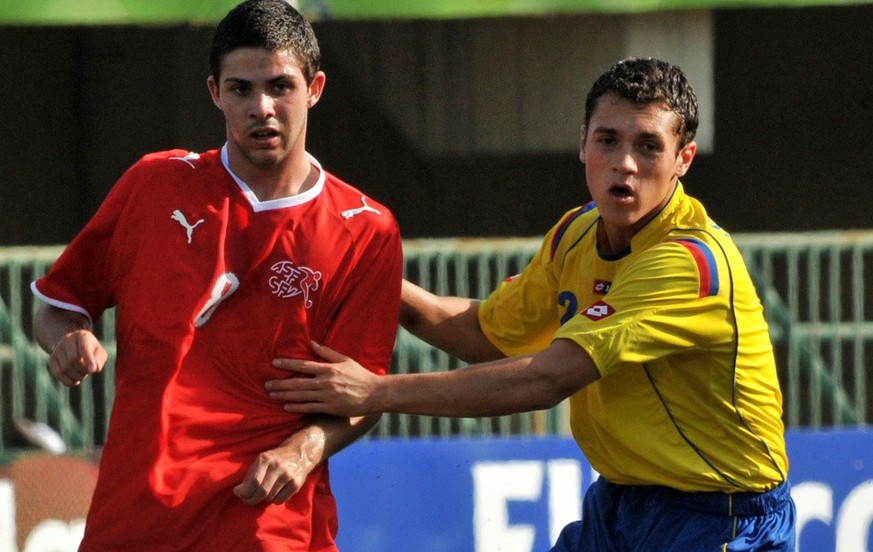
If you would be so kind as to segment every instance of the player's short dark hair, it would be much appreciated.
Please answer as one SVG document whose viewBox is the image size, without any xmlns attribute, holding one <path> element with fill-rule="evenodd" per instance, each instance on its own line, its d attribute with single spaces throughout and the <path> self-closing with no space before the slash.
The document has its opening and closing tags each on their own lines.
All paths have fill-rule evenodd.
<svg viewBox="0 0 873 552">
<path fill-rule="evenodd" d="M 684 73 L 679 67 L 657 59 L 632 57 L 617 62 L 599 77 L 592 86 L 586 100 L 585 127 L 589 125 L 590 119 L 599 99 L 606 94 L 612 94 L 640 105 L 655 103 L 662 104 L 679 116 L 679 123 L 676 134 L 681 136 L 681 147 L 693 140 L 699 123 L 697 98 Z"/>
<path fill-rule="evenodd" d="M 239 48 L 250 47 L 264 48 L 271 51 L 291 50 L 297 60 L 307 83 L 311 83 L 320 66 L 320 49 L 314 32 L 308 21 L 286 0 L 246 0 L 231 10 L 219 23 L 214 33 L 210 53 L 210 71 L 217 83 L 220 79 L 221 64 L 227 54 Z"/>
</svg>

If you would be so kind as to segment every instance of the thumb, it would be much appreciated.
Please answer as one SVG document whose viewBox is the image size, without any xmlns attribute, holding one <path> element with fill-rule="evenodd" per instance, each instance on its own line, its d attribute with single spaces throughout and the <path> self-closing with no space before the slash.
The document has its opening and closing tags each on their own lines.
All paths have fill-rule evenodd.
<svg viewBox="0 0 873 552">
<path fill-rule="evenodd" d="M 258 464 L 253 464 L 248 470 L 244 479 L 233 488 L 233 493 L 238 497 L 244 500 L 250 499 L 258 487 L 258 476 L 262 474 L 258 474 Z"/>
</svg>

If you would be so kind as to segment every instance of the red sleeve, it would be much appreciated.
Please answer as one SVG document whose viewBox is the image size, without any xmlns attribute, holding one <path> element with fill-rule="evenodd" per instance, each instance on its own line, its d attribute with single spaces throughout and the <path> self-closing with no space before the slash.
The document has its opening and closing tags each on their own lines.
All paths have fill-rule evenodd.
<svg viewBox="0 0 873 552">
<path fill-rule="evenodd" d="M 348 292 L 336 312 L 336 317 L 330 327 L 325 345 L 356 360 L 363 366 L 376 373 L 385 374 L 390 368 L 399 319 L 400 293 L 403 268 L 402 245 L 397 225 L 392 216 L 389 225 L 384 225 L 383 230 L 371 239 L 366 249 L 361 252 L 360 261 L 347 283 Z"/>
<path fill-rule="evenodd" d="M 115 184 L 95 214 L 81 231 L 70 243 L 45 275 L 32 283 L 31 287 L 36 296 L 53 306 L 82 313 L 94 321 L 108 308 L 114 306 L 113 274 L 112 263 L 115 229 L 130 198 L 136 178 L 134 168 L 130 168 Z"/>
</svg>

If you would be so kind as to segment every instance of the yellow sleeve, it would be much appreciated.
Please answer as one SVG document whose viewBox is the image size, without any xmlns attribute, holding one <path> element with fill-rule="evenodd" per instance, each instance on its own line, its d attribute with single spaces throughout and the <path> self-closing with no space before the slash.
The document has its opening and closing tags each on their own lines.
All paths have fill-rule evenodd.
<svg viewBox="0 0 873 552">
<path fill-rule="evenodd" d="M 555 338 L 572 339 L 589 354 L 603 377 L 629 365 L 640 365 L 678 352 L 731 345 L 735 325 L 726 299 L 728 292 L 722 285 L 715 293 L 702 293 L 701 284 L 707 277 L 720 279 L 718 274 L 727 271 L 721 255 L 712 255 L 715 265 L 703 268 L 686 247 L 676 242 L 665 242 L 643 253 L 620 273 L 603 300 L 583 309 L 556 332 Z"/>
<path fill-rule="evenodd" d="M 558 306 L 555 299 L 557 285 L 548 244 L 550 239 L 548 235 L 532 260 L 521 273 L 505 280 L 479 305 L 478 316 L 481 329 L 490 342 L 508 356 L 531 353 L 547 348 L 558 325 Z"/>
</svg>

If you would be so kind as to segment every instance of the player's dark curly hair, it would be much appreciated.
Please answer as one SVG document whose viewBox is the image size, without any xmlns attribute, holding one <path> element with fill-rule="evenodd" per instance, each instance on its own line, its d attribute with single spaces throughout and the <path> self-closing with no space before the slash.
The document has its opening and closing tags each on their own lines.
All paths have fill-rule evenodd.
<svg viewBox="0 0 873 552">
<path fill-rule="evenodd" d="M 311 83 L 314 76 L 320 67 L 320 49 L 312 27 L 306 19 L 286 0 L 246 0 L 231 10 L 221 21 L 214 32 L 210 54 L 210 71 L 216 82 L 220 81 L 221 64 L 225 56 L 230 52 L 243 47 L 252 47 L 263 48 L 273 51 L 289 49 L 294 53 L 307 83 Z"/>
<path fill-rule="evenodd" d="M 664 105 L 679 116 L 679 123 L 675 134 L 682 136 L 680 148 L 694 139 L 699 122 L 697 99 L 684 73 L 679 67 L 660 60 L 649 58 L 628 58 L 616 63 L 599 77 L 592 86 L 586 100 L 586 110 L 584 122 L 587 127 L 598 100 L 605 94 L 612 94 L 640 105 L 659 103 Z"/>
</svg>

